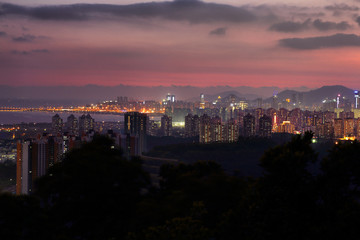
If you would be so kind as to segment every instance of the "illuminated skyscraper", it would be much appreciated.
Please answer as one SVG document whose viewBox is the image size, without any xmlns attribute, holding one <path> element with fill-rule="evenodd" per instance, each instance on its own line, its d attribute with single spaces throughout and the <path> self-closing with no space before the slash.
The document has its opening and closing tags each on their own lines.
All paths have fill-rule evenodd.
<svg viewBox="0 0 360 240">
<path fill-rule="evenodd" d="M 269 116 L 265 115 L 263 115 L 259 120 L 259 135 L 262 137 L 268 138 L 271 137 L 272 129 L 272 120 Z"/>
<path fill-rule="evenodd" d="M 170 103 L 174 103 L 175 101 L 175 95 L 173 95 L 169 93 L 168 93 L 166 97 L 166 101 Z"/>
<path fill-rule="evenodd" d="M 77 135 L 78 133 L 78 119 L 72 114 L 67 118 L 66 127 L 67 131 L 72 135 Z"/>
<path fill-rule="evenodd" d="M 334 119 L 334 132 L 335 138 L 342 138 L 344 135 L 344 128 L 343 119 L 339 118 L 335 118 L 337 119 Z"/>
<path fill-rule="evenodd" d="M 255 123 L 256 133 L 259 133 L 259 121 L 261 117 L 265 114 L 265 110 L 261 108 L 257 108 L 256 110 L 255 108 Z"/>
<path fill-rule="evenodd" d="M 211 119 L 210 132 L 211 143 L 212 142 L 222 142 L 223 140 L 223 127 L 222 122 L 220 117 L 216 116 Z"/>
<path fill-rule="evenodd" d="M 80 135 L 85 134 L 91 130 L 95 130 L 94 129 L 95 120 L 88 114 L 87 115 L 83 114 L 79 119 L 79 133 Z"/>
<path fill-rule="evenodd" d="M 211 142 L 210 132 L 211 124 L 211 118 L 207 115 L 205 114 L 201 116 L 199 120 L 199 142 L 202 143 L 207 143 Z"/>
<path fill-rule="evenodd" d="M 57 114 L 52 117 L 52 131 L 54 135 L 60 134 L 62 133 L 63 121 L 58 114 Z"/>
<path fill-rule="evenodd" d="M 238 141 L 239 135 L 239 126 L 235 119 L 232 118 L 227 121 L 224 127 L 224 132 L 223 137 L 225 142 L 234 142 Z"/>
<path fill-rule="evenodd" d="M 136 145 L 137 152 L 136 150 L 135 155 L 141 155 L 145 150 L 146 152 L 146 141 L 147 125 L 146 127 L 147 119 L 147 115 L 142 113 L 136 112 L 129 112 L 124 115 L 124 128 L 125 126 L 124 132 L 128 139 L 126 140 L 130 141 L 131 137 L 135 137 L 136 141 Z M 130 147 L 130 142 L 128 142 L 128 147 Z"/>
<path fill-rule="evenodd" d="M 354 129 L 355 125 L 354 118 L 346 118 L 342 121 L 344 121 L 344 136 L 347 137 L 353 137 L 355 133 Z"/>
<path fill-rule="evenodd" d="M 358 109 L 359 107 L 359 91 L 357 90 L 354 91 L 355 97 L 354 95 L 355 99 L 355 109 Z"/>
<path fill-rule="evenodd" d="M 42 176 L 46 174 L 47 169 L 52 166 L 57 162 L 61 160 L 61 157 L 63 153 L 64 146 L 61 138 L 59 138 L 52 136 L 43 136 L 36 140 L 27 140 L 23 142 L 19 141 L 17 144 L 17 151 L 16 190 L 16 194 L 30 194 L 33 190 L 34 182 L 37 178 Z"/>
<path fill-rule="evenodd" d="M 165 115 L 161 117 L 161 134 L 164 136 L 171 136 L 172 134 L 172 117 L 170 117 L 166 115 Z"/>
<path fill-rule="evenodd" d="M 188 137 L 194 137 L 199 135 L 199 131 L 200 119 L 197 115 L 187 114 L 189 115 L 185 116 L 185 136 Z"/>
<path fill-rule="evenodd" d="M 243 131 L 244 136 L 248 137 L 255 136 L 255 117 L 250 114 L 246 114 L 248 115 L 244 116 L 243 121 L 244 126 Z"/>
<path fill-rule="evenodd" d="M 272 102 L 271 107 L 277 110 L 278 110 L 279 106 L 279 104 L 278 97 L 276 92 L 275 91 L 272 98 Z"/>
</svg>

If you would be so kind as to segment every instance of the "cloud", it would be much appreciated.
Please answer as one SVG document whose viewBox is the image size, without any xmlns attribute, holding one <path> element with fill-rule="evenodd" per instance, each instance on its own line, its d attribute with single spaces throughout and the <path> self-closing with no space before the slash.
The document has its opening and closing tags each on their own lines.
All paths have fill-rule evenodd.
<svg viewBox="0 0 360 240">
<path fill-rule="evenodd" d="M 132 17 L 145 18 L 161 18 L 169 20 L 186 21 L 193 23 L 224 22 L 246 22 L 256 20 L 256 16 L 244 8 L 229 5 L 213 3 L 207 3 L 195 0 L 177 0 L 172 2 L 154 2 L 125 5 L 97 4 L 78 4 L 70 5 L 50 6 L 28 7 L 11 4 L 0 4 L 0 16 L 13 15 L 19 15 L 41 20 L 59 20 L 64 21 L 69 20 L 74 21 L 87 20 L 102 16 Z"/>
<path fill-rule="evenodd" d="M 360 27 L 360 16 L 355 19 L 355 20 L 358 24 Z"/>
<path fill-rule="evenodd" d="M 23 34 L 23 35 L 18 37 L 14 37 L 11 39 L 15 42 L 22 42 L 29 43 L 34 41 L 38 39 L 50 39 L 49 37 L 43 36 L 36 36 L 29 34 Z"/>
<path fill-rule="evenodd" d="M 314 37 L 306 38 L 293 38 L 281 39 L 279 42 L 280 45 L 284 47 L 293 48 L 291 49 L 307 50 L 327 48 L 350 47 L 360 47 L 360 37 L 354 34 L 337 34 L 329 36 Z"/>
<path fill-rule="evenodd" d="M 281 32 L 297 32 L 302 31 L 309 28 L 310 19 L 309 19 L 304 22 L 298 22 L 288 21 L 272 24 L 274 25 L 270 26 L 269 30 Z"/>
<path fill-rule="evenodd" d="M 339 22 L 339 23 L 327 21 L 322 21 L 321 19 L 317 19 L 313 22 L 313 26 L 317 29 L 321 31 L 336 30 L 346 30 L 352 27 L 351 26 L 351 25 L 345 21 Z"/>
<path fill-rule="evenodd" d="M 359 9 L 359 7 L 355 6 L 350 6 L 344 3 L 340 3 L 342 4 L 337 4 L 326 6 L 325 9 L 331 11 L 358 11 Z"/>
<path fill-rule="evenodd" d="M 210 35 L 225 36 L 226 34 L 227 28 L 225 27 L 219 27 L 221 28 L 217 28 L 209 32 L 209 36 Z"/>
<path fill-rule="evenodd" d="M 15 42 L 33 42 L 37 37 L 33 35 L 29 34 L 25 34 L 22 36 L 18 37 L 14 37 L 11 39 Z"/>
<path fill-rule="evenodd" d="M 35 49 L 27 51 L 12 50 L 11 53 L 17 55 L 29 55 L 33 53 L 49 53 L 49 50 L 47 49 Z"/>
<path fill-rule="evenodd" d="M 2 31 L 0 31 L 0 37 L 6 37 L 7 35 L 7 33 Z"/>
<path fill-rule="evenodd" d="M 269 28 L 269 30 L 281 32 L 299 32 L 305 30 L 310 29 L 310 27 L 314 27 L 316 29 L 321 31 L 336 30 L 346 30 L 352 27 L 351 26 L 351 25 L 345 21 L 339 22 L 339 23 L 327 21 L 322 21 L 321 19 L 317 19 L 314 21 L 310 20 L 312 19 L 307 19 L 307 20 L 303 22 L 299 22 L 287 21 L 274 24 Z"/>
</svg>

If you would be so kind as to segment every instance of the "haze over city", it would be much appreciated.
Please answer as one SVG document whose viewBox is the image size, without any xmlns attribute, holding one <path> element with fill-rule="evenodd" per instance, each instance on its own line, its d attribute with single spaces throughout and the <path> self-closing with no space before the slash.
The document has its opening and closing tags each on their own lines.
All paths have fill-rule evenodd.
<svg viewBox="0 0 360 240">
<path fill-rule="evenodd" d="M 294 87 L 306 86 L 310 88 L 340 84 L 350 88 L 358 88 L 358 77 L 360 73 L 359 53 L 360 39 L 358 33 L 360 21 L 359 14 L 360 2 L 355 0 L 339 1 L 256 1 L 198 1 L 194 0 L 158 1 L 64 1 L 32 1 L 14 0 L 8 3 L 0 3 L 0 68 L 1 74 L 0 85 L 21 86 L 80 86 L 91 84 L 110 86 L 120 85 L 152 86 L 189 85 L 201 87 L 222 85 L 259 87 L 263 86 Z"/>
</svg>

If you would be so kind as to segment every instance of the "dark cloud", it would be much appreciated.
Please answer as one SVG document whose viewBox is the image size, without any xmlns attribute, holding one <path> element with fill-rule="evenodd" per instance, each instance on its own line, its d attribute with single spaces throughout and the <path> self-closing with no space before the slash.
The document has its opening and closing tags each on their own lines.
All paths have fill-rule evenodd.
<svg viewBox="0 0 360 240">
<path fill-rule="evenodd" d="M 42 20 L 73 20 L 71 21 L 85 20 L 104 15 L 123 17 L 156 18 L 161 18 L 171 20 L 179 20 L 188 21 L 192 23 L 202 23 L 223 21 L 226 22 L 248 22 L 256 19 L 255 15 L 243 8 L 229 5 L 213 3 L 207 3 L 195 0 L 178 0 L 171 2 L 155 2 L 126 5 L 94 4 L 81 4 L 54 6 L 27 7 L 13 4 L 0 4 L 0 15 L 20 15 Z"/>
<path fill-rule="evenodd" d="M 339 23 L 327 21 L 323 21 L 319 19 L 317 19 L 313 22 L 313 26 L 317 29 L 321 31 L 336 30 L 346 30 L 352 27 L 351 26 L 351 25 L 345 21 L 339 22 Z"/>
<path fill-rule="evenodd" d="M 302 31 L 308 29 L 312 26 L 318 30 L 322 31 L 335 30 L 346 30 L 352 27 L 351 26 L 351 25 L 345 21 L 339 22 L 339 23 L 327 21 L 322 21 L 321 19 L 317 19 L 314 21 L 310 20 L 312 19 L 307 19 L 306 21 L 302 22 L 297 22 L 289 21 L 277 23 L 272 25 L 269 29 L 269 30 L 281 32 L 297 32 Z"/>
<path fill-rule="evenodd" d="M 11 39 L 15 42 L 22 42 L 29 43 L 39 39 L 50 39 L 49 37 L 43 36 L 36 36 L 29 34 L 22 34 L 24 35 L 18 37 L 14 37 Z"/>
<path fill-rule="evenodd" d="M 336 4 L 328 6 L 325 7 L 326 10 L 333 11 L 358 11 L 359 9 L 359 7 L 355 6 L 350 6 L 344 3 L 340 4 Z"/>
<path fill-rule="evenodd" d="M 14 37 L 11 39 L 15 42 L 33 42 L 37 37 L 33 35 L 29 34 L 24 34 L 23 36 L 15 37 Z"/>
<path fill-rule="evenodd" d="M 209 32 L 209 36 L 210 35 L 225 36 L 226 34 L 227 28 L 225 27 L 219 27 L 221 28 L 217 28 Z"/>
<path fill-rule="evenodd" d="M 297 32 L 302 31 L 309 28 L 310 19 L 309 19 L 304 22 L 299 22 L 287 21 L 273 24 L 269 29 L 269 30 L 281 32 Z"/>
<path fill-rule="evenodd" d="M 347 47 L 352 46 L 360 47 L 360 37 L 354 34 L 337 34 L 329 36 L 314 37 L 306 38 L 293 38 L 283 39 L 279 41 L 279 44 L 284 47 L 293 48 L 291 49 L 308 50 L 317 49 L 328 48 Z"/>
<path fill-rule="evenodd" d="M 7 35 L 7 33 L 2 31 L 0 31 L 0 37 L 6 37 Z"/>
<path fill-rule="evenodd" d="M 360 16 L 358 17 L 356 17 L 355 21 L 357 22 L 360 27 Z"/>
</svg>

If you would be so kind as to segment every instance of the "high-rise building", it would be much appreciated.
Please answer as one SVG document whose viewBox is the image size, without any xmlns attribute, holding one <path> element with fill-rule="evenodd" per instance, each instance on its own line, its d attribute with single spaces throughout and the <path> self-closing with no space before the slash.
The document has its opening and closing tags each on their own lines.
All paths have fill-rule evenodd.
<svg viewBox="0 0 360 240">
<path fill-rule="evenodd" d="M 174 103 L 175 101 L 175 95 L 173 95 L 169 93 L 168 93 L 166 97 L 166 101 L 169 103 Z"/>
<path fill-rule="evenodd" d="M 222 142 L 223 140 L 223 127 L 222 122 L 220 117 L 216 116 L 211 119 L 210 126 L 210 136 L 211 142 Z"/>
<path fill-rule="evenodd" d="M 124 132 L 127 137 L 128 137 L 128 141 L 130 141 L 131 137 L 135 137 L 137 140 L 137 147 L 138 151 L 136 151 L 135 155 L 141 155 L 146 149 L 147 148 L 146 141 L 147 125 L 146 127 L 147 119 L 147 115 L 142 113 L 136 112 L 127 112 L 129 113 L 125 113 L 124 118 Z M 127 151 L 127 149 L 124 150 Z"/>
<path fill-rule="evenodd" d="M 256 133 L 259 133 L 259 121 L 261 117 L 265 114 L 265 110 L 261 108 L 257 108 L 256 110 L 255 108 L 255 123 Z"/>
<path fill-rule="evenodd" d="M 211 118 L 207 115 L 205 114 L 201 116 L 199 120 L 199 142 L 202 143 L 210 143 L 211 141 L 210 131 L 211 125 Z"/>
<path fill-rule="evenodd" d="M 17 146 L 17 167 L 16 174 L 17 172 L 16 183 L 16 194 L 30 194 L 33 190 L 34 185 L 34 181 L 39 177 L 45 175 L 48 168 L 52 166 L 57 162 L 60 161 L 63 153 L 64 146 L 61 138 L 50 136 L 45 135 L 35 140 L 18 141 Z"/>
<path fill-rule="evenodd" d="M 336 108 L 338 109 L 340 106 L 340 99 L 341 95 L 339 94 L 338 93 L 336 100 Z"/>
<path fill-rule="evenodd" d="M 232 118 L 227 121 L 224 127 L 224 131 L 223 138 L 225 142 L 234 142 L 238 141 L 239 135 L 239 126 L 235 119 Z"/>
<path fill-rule="evenodd" d="M 248 113 L 248 114 L 244 116 L 243 121 L 244 126 L 243 129 L 243 135 L 246 137 L 250 137 L 255 136 L 255 117 Z"/>
<path fill-rule="evenodd" d="M 201 93 L 200 96 L 200 107 L 198 108 L 202 109 L 205 109 L 205 97 L 203 93 Z"/>
<path fill-rule="evenodd" d="M 66 124 L 66 128 L 68 132 L 72 135 L 77 135 L 78 133 L 78 126 L 79 128 L 78 119 L 72 114 L 69 116 L 68 116 Z"/>
<path fill-rule="evenodd" d="M 357 90 L 354 91 L 355 103 L 354 108 L 357 109 L 359 108 L 359 91 Z"/>
<path fill-rule="evenodd" d="M 354 118 L 355 116 L 354 112 L 349 111 L 345 112 L 347 111 L 343 111 L 339 113 L 339 118 L 343 119 L 350 118 Z"/>
<path fill-rule="evenodd" d="M 163 115 L 161 118 L 161 134 L 164 136 L 171 136 L 172 134 L 172 117 L 166 116 L 168 115 Z"/>
<path fill-rule="evenodd" d="M 127 103 L 128 101 L 128 97 L 124 96 L 118 96 L 117 99 L 117 103 L 120 104 Z"/>
<path fill-rule="evenodd" d="M 272 98 L 272 102 L 271 107 L 277 110 L 278 110 L 279 106 L 279 104 L 278 97 L 276 93 L 275 92 Z"/>
<path fill-rule="evenodd" d="M 297 130 L 301 129 L 302 125 L 302 111 L 298 108 L 293 109 L 289 114 L 289 117 L 288 118 L 292 124 L 294 124 L 296 130 L 297 128 Z"/>
<path fill-rule="evenodd" d="M 289 121 L 283 121 L 283 123 L 278 126 L 277 132 L 282 133 L 288 133 L 293 134 L 295 130 L 295 126 Z"/>
<path fill-rule="evenodd" d="M 355 134 L 358 140 L 359 138 L 360 140 L 360 118 L 358 118 L 354 120 L 355 127 L 354 125 L 355 130 Z"/>
<path fill-rule="evenodd" d="M 158 122 L 157 122 L 153 120 L 148 120 L 147 125 L 147 135 L 152 136 L 157 136 L 158 134 L 159 127 Z"/>
<path fill-rule="evenodd" d="M 94 128 L 95 121 L 88 113 L 87 115 L 83 114 L 79 119 L 79 133 L 80 135 L 85 134 L 90 131 L 95 129 Z"/>
<path fill-rule="evenodd" d="M 200 119 L 197 115 L 187 114 L 189 115 L 185 116 L 185 137 L 194 137 L 199 135 L 199 131 Z"/>
<path fill-rule="evenodd" d="M 344 135 L 344 128 L 343 119 L 341 118 L 337 118 L 335 119 L 334 120 L 334 134 L 335 138 L 342 138 Z"/>
<path fill-rule="evenodd" d="M 344 121 L 344 136 L 347 137 L 353 137 L 355 133 L 354 130 L 355 125 L 354 118 L 346 118 L 342 121 Z"/>
<path fill-rule="evenodd" d="M 270 138 L 272 133 L 272 120 L 269 116 L 265 115 L 263 115 L 259 120 L 259 134 L 261 137 Z"/>
<path fill-rule="evenodd" d="M 52 131 L 54 135 L 57 135 L 62 133 L 63 121 L 58 114 L 57 114 L 52 117 Z"/>
</svg>

